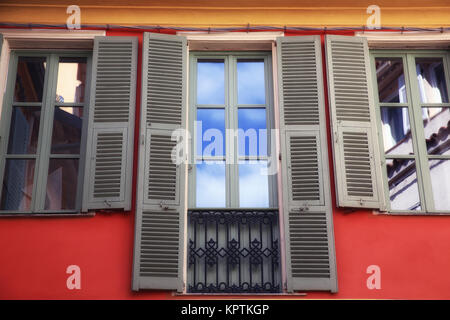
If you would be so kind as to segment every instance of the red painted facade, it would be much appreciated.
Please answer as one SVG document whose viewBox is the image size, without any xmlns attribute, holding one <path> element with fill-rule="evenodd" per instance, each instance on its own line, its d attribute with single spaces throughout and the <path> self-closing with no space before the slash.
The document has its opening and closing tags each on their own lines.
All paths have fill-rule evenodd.
<svg viewBox="0 0 450 320">
<path fill-rule="evenodd" d="M 134 231 L 134 207 L 130 213 L 98 213 L 92 217 L 4 218 L 0 219 L 0 299 L 161 299 L 184 298 L 166 291 L 145 291 L 137 293 L 131 290 Z M 398 216 L 376 215 L 371 211 L 361 210 L 350 211 L 338 209 L 335 204 L 334 177 L 331 177 L 334 213 L 334 227 L 339 290 L 337 294 L 308 292 L 306 296 L 277 296 L 277 298 L 324 298 L 328 299 L 363 298 L 411 299 L 450 299 L 450 221 L 448 216 Z M 141 54 L 143 32 L 107 31 L 108 36 L 139 36 L 139 54 L 135 136 L 137 140 L 139 128 Z M 66 284 L 66 267 L 74 264 L 81 267 L 81 290 L 68 290 Z M 378 265 L 381 269 L 381 289 L 369 290 L 365 283 L 370 275 L 365 272 L 369 265 Z M 133 184 L 135 190 L 137 173 L 137 141 L 135 142 Z M 313 34 L 309 33 L 290 33 L 286 35 Z M 326 98 L 326 110 L 328 118 L 328 102 Z M 329 154 L 332 154 L 329 138 Z M 333 168 L 331 157 L 329 168 Z"/>
</svg>

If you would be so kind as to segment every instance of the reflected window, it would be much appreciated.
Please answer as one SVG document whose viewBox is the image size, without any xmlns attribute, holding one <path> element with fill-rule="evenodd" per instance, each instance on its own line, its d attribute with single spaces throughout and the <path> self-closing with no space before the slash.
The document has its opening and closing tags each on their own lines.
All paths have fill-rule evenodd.
<svg viewBox="0 0 450 320">
<path fill-rule="evenodd" d="M 422 103 L 448 103 L 448 95 L 443 62 L 443 58 L 416 58 L 416 68 L 417 78 L 421 100 Z"/>
<path fill-rule="evenodd" d="M 225 105 L 225 67 L 224 60 L 198 60 L 197 67 L 197 104 L 216 105 Z"/>
<path fill-rule="evenodd" d="M 41 107 L 13 107 L 10 125 L 8 149 L 8 154 L 36 154 L 37 149 L 39 134 L 41 110 Z"/>
<path fill-rule="evenodd" d="M 375 60 L 379 99 L 380 102 L 399 103 L 403 103 L 407 102 L 407 96 L 405 84 L 405 80 L 403 68 L 403 63 L 401 58 L 376 58 Z"/>
<path fill-rule="evenodd" d="M 72 210 L 76 208 L 77 185 L 78 177 L 78 169 L 79 159 L 51 159 L 49 165 L 46 193 L 45 210 Z"/>
<path fill-rule="evenodd" d="M 56 107 L 54 112 L 53 127 L 51 149 L 51 154 L 80 154 L 80 147 L 82 131 L 83 108 L 79 107 Z"/>
<path fill-rule="evenodd" d="M 220 162 L 207 161 L 196 164 L 196 207 L 202 207 L 213 208 L 226 206 L 226 197 L 225 162 Z"/>
<path fill-rule="evenodd" d="M 238 60 L 237 65 L 237 75 L 238 97 L 238 104 L 240 105 L 251 104 L 265 104 L 265 81 L 264 60 Z"/>
<path fill-rule="evenodd" d="M 411 159 L 388 159 L 386 162 L 390 201 L 392 210 L 421 210 L 420 198 L 418 188 L 417 174 L 415 162 Z"/>
<path fill-rule="evenodd" d="M 35 171 L 35 160 L 13 159 L 6 160 L 5 171 L 2 185 L 1 202 L 0 210 L 21 211 L 26 211 L 30 210 L 33 197 L 33 186 Z"/>
<path fill-rule="evenodd" d="M 19 57 L 18 60 L 16 80 L 15 79 L 14 100 L 17 102 L 41 102 L 43 97 L 43 93 L 46 68 L 46 57 Z"/>
<path fill-rule="evenodd" d="M 267 161 L 244 161 L 239 163 L 239 191 L 240 207 L 269 207 L 269 195 Z"/>
<path fill-rule="evenodd" d="M 85 58 L 61 57 L 59 62 L 58 69 L 56 96 L 56 101 L 62 103 L 82 103 L 85 99 L 86 73 L 87 63 L 87 59 Z"/>
</svg>

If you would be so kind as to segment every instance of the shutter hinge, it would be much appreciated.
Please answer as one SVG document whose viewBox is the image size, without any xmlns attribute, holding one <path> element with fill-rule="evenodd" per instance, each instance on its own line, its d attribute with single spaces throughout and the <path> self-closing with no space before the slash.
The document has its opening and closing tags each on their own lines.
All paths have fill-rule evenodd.
<svg viewBox="0 0 450 320">
<path fill-rule="evenodd" d="M 108 206 L 109 207 L 111 207 L 111 203 L 107 200 L 104 200 L 104 204 Z"/>
<path fill-rule="evenodd" d="M 145 142 L 145 138 L 143 134 L 141 136 L 141 143 L 143 146 Z"/>
<path fill-rule="evenodd" d="M 279 158 L 280 162 L 282 159 L 282 155 L 283 154 L 279 153 Z"/>
</svg>

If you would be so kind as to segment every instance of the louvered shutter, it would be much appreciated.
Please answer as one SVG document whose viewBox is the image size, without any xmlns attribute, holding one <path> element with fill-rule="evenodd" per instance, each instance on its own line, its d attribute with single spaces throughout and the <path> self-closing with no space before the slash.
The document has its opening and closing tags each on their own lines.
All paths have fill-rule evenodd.
<svg viewBox="0 0 450 320">
<path fill-rule="evenodd" d="M 131 210 L 131 193 L 135 108 L 138 41 L 136 37 L 96 37 L 94 41 L 93 64 L 90 95 L 88 134 L 86 153 L 86 160 L 83 201 L 83 212 L 92 209 L 108 209 L 113 208 Z"/>
<path fill-rule="evenodd" d="M 337 291 L 336 267 L 335 258 L 327 148 L 322 73 L 320 36 L 301 36 L 299 37 L 281 37 L 277 40 L 281 138 L 283 193 L 283 211 L 286 234 L 287 280 L 288 291 L 301 290 L 322 290 Z"/>
<path fill-rule="evenodd" d="M 186 37 L 148 33 L 144 33 L 143 55 L 141 126 L 141 143 L 139 147 L 139 171 L 138 184 L 133 277 L 133 290 L 146 289 L 162 289 L 183 290 L 183 267 L 185 208 L 185 187 L 186 163 L 178 164 L 171 159 L 178 141 L 171 137 L 174 130 L 185 128 L 186 80 Z"/>
<path fill-rule="evenodd" d="M 333 149 L 337 198 L 337 206 L 344 207 L 384 208 L 382 189 L 381 167 L 378 144 L 372 89 L 371 90 L 369 56 L 366 38 L 328 35 L 326 39 L 327 70 L 333 143 Z"/>
</svg>

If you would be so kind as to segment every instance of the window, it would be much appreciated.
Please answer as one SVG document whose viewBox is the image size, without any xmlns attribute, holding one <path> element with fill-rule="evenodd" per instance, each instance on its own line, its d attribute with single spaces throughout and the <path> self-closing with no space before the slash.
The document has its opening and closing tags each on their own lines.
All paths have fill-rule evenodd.
<svg viewBox="0 0 450 320">
<path fill-rule="evenodd" d="M 380 133 L 382 137 L 381 145 L 384 157 L 384 175 L 386 196 L 389 200 L 387 209 L 392 212 L 427 213 L 448 213 L 450 209 L 450 179 L 450 141 L 449 136 L 450 124 L 449 83 L 449 53 L 444 51 L 372 51 L 372 68 L 376 85 L 375 101 Z"/>
<path fill-rule="evenodd" d="M 276 196 L 275 177 L 268 174 L 270 147 L 270 129 L 273 125 L 273 104 L 271 80 L 271 65 L 270 54 L 264 53 L 202 54 L 194 52 L 191 56 L 191 91 L 190 112 L 194 137 L 192 166 L 190 170 L 190 206 L 194 208 L 263 208 L 276 207 Z"/>
<path fill-rule="evenodd" d="M 85 144 L 86 111 L 88 107 L 88 93 L 90 69 L 90 53 L 83 52 L 75 53 L 52 53 L 17 51 L 12 53 L 7 95 L 2 109 L 0 174 L 1 185 L 0 200 L 0 209 L 2 213 L 70 213 L 79 211 L 81 206 L 81 191 L 83 172 L 83 155 Z"/>
</svg>

